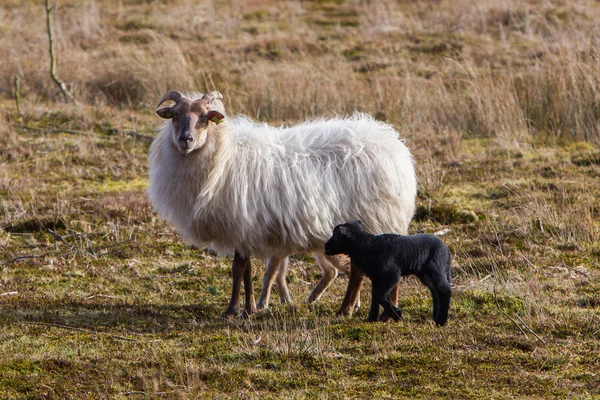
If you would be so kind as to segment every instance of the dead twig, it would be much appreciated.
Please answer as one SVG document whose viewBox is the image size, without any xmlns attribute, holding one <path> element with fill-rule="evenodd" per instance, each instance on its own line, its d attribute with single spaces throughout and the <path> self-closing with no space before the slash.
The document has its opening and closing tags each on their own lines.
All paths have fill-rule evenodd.
<svg viewBox="0 0 600 400">
<path fill-rule="evenodd" d="M 497 309 L 515 325 L 523 334 L 528 341 L 530 339 L 529 338 L 526 333 L 516 321 L 511 317 L 503 310 L 501 308 L 498 301 L 497 297 L 496 288 L 494 284 L 494 298 Z"/>
<path fill-rule="evenodd" d="M 4 265 L 8 265 L 12 263 L 27 259 L 38 258 L 44 257 L 45 256 L 49 254 L 50 253 L 45 253 L 41 255 L 33 255 L 35 254 L 28 255 L 18 256 L 6 262 Z"/>
<path fill-rule="evenodd" d="M 73 247 L 72 245 L 66 242 L 64 237 L 59 234 L 48 228 L 47 227 L 47 232 L 51 234 L 54 238 L 54 245 L 56 249 L 56 241 L 57 239 L 61 241 L 62 243 L 67 245 L 71 247 Z"/>
<path fill-rule="evenodd" d="M 95 249 L 87 250 L 89 251 L 96 256 L 99 257 L 104 256 L 111 253 L 111 252 L 115 250 L 109 250 L 107 249 L 113 249 L 124 244 L 130 243 L 134 241 L 134 238 L 130 238 L 130 239 L 120 242 L 107 246 L 101 246 Z M 99 249 L 103 249 L 108 250 L 108 251 L 95 255 L 97 249 L 98 251 Z"/>
<path fill-rule="evenodd" d="M 35 325 L 52 327 L 69 330 L 98 335 L 104 334 L 118 339 L 130 341 L 138 341 L 135 339 L 131 338 L 113 334 L 109 333 L 95 331 L 87 329 L 75 327 L 64 325 L 49 323 L 37 322 L 23 321 L 24 324 L 29 325 Z"/>
<path fill-rule="evenodd" d="M 20 76 L 17 72 L 17 74 L 15 74 L 14 83 L 14 96 L 18 115 L 22 117 L 22 114 L 20 106 Z"/>
<path fill-rule="evenodd" d="M 75 99 L 71 93 L 67 89 L 65 83 L 60 80 L 56 74 L 56 58 L 54 54 L 53 38 L 52 34 L 51 17 L 52 12 L 56 6 L 49 7 L 49 0 L 45 0 L 46 14 L 46 21 L 49 44 L 50 66 L 50 75 L 52 79 L 56 84 L 59 88 L 64 97 L 66 102 L 71 102 L 76 103 Z"/>
<path fill-rule="evenodd" d="M 128 133 L 127 131 L 127 136 L 129 136 L 142 141 L 150 143 L 153 141 L 154 141 L 154 137 L 147 135 L 141 134 L 135 131 L 129 131 Z"/>
<path fill-rule="evenodd" d="M 546 341 L 537 334 L 522 320 L 520 316 L 515 314 L 519 320 L 523 325 L 528 330 L 539 340 L 545 344 L 546 344 Z"/>
</svg>

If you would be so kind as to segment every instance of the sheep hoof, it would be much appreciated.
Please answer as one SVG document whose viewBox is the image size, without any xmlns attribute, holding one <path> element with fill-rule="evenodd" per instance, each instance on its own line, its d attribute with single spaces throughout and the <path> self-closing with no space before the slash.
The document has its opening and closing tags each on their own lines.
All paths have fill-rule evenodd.
<svg viewBox="0 0 600 400">
<path fill-rule="evenodd" d="M 340 309 L 336 314 L 337 317 L 341 317 L 350 316 L 352 315 L 352 310 L 347 309 L 343 308 L 345 309 Z"/>
<path fill-rule="evenodd" d="M 305 301 L 306 304 L 310 304 L 319 300 L 321 296 L 315 296 L 309 295 Z"/>
<path fill-rule="evenodd" d="M 240 315 L 239 309 L 232 308 L 228 308 L 222 315 L 221 317 L 223 320 L 227 320 L 229 321 L 235 318 Z"/>
</svg>

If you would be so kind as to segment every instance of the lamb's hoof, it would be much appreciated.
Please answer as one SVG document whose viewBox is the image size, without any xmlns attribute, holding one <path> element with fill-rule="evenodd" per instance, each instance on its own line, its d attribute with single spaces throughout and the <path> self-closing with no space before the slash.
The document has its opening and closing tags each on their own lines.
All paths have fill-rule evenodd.
<svg viewBox="0 0 600 400">
<path fill-rule="evenodd" d="M 378 319 L 379 322 L 387 322 L 391 319 L 390 316 L 386 315 L 383 315 L 383 314 L 379 316 Z"/>
</svg>

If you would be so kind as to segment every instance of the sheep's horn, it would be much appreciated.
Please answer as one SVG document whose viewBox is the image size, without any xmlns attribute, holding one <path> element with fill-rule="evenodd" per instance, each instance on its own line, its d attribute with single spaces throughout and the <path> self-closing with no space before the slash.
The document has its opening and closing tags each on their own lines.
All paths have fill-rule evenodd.
<svg viewBox="0 0 600 400">
<path fill-rule="evenodd" d="M 209 104 L 213 101 L 223 99 L 223 97 L 221 93 L 217 91 L 212 91 L 202 95 L 204 96 L 200 99 L 203 100 Z"/>
<path fill-rule="evenodd" d="M 170 100 L 177 102 L 181 100 L 181 99 L 185 97 L 179 92 L 175 90 L 170 90 L 162 97 L 158 104 L 157 109 L 158 109 L 163 102 Z"/>
</svg>

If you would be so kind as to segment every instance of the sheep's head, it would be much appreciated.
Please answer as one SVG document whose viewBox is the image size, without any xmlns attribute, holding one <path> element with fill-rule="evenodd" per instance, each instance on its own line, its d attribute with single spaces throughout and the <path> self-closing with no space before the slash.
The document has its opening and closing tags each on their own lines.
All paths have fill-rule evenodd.
<svg viewBox="0 0 600 400">
<path fill-rule="evenodd" d="M 211 102 L 215 100 L 222 99 L 222 95 L 215 91 L 207 93 L 201 98 L 196 100 L 191 100 L 187 98 L 178 91 L 171 90 L 162 97 L 156 110 L 156 114 L 165 119 L 171 119 L 173 126 L 173 140 L 179 151 L 185 154 L 189 153 L 204 146 L 208 137 L 208 129 L 211 122 L 218 125 L 225 118 L 223 114 L 211 108 Z M 176 102 L 172 106 L 159 108 L 162 103 L 170 100 Z"/>
</svg>

